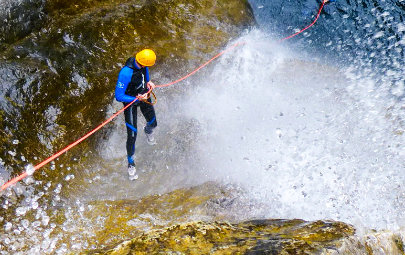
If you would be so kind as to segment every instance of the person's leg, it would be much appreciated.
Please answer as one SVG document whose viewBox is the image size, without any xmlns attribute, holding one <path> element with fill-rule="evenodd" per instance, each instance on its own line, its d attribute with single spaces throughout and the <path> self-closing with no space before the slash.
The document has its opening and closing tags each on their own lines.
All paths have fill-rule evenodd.
<svg viewBox="0 0 405 255">
<path fill-rule="evenodd" d="M 153 105 L 142 102 L 141 103 L 140 105 L 141 111 L 147 122 L 144 128 L 144 131 L 147 137 L 147 142 L 151 145 L 156 144 L 155 140 L 152 134 L 153 133 L 153 129 L 157 126 L 157 122 L 155 113 Z M 149 97 L 148 101 L 151 102 L 151 100 Z"/>
<path fill-rule="evenodd" d="M 145 133 L 149 134 L 153 133 L 153 129 L 157 126 L 157 122 L 155 112 L 153 105 L 142 102 L 141 101 L 140 107 L 141 111 L 147 122 L 145 127 L 144 129 Z M 150 100 L 151 99 L 147 100 L 150 101 Z"/>
<path fill-rule="evenodd" d="M 135 163 L 133 157 L 135 153 L 135 145 L 137 134 L 137 107 L 132 105 L 124 111 L 125 119 L 127 130 L 127 140 L 126 145 L 128 161 L 128 165 L 131 166 L 135 166 Z"/>
</svg>

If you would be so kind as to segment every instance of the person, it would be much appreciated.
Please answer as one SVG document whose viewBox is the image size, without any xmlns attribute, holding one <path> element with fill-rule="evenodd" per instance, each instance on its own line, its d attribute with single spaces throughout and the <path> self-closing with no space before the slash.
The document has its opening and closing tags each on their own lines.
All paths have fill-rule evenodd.
<svg viewBox="0 0 405 255">
<path fill-rule="evenodd" d="M 154 51 L 150 49 L 144 49 L 135 54 L 135 57 L 129 57 L 124 66 L 119 73 L 115 91 L 115 97 L 117 101 L 122 102 L 126 106 L 137 98 L 138 100 L 136 101 L 124 111 L 127 134 L 126 148 L 127 154 L 129 179 L 132 180 L 139 178 L 136 174 L 136 167 L 134 159 L 135 151 L 135 144 L 138 132 L 137 125 L 137 109 L 139 107 L 147 122 L 143 130 L 144 130 L 148 144 L 152 145 L 157 144 L 153 135 L 153 129 L 157 126 L 157 122 L 154 108 L 151 103 L 151 99 L 148 93 L 155 87 L 154 83 L 150 81 L 149 68 L 155 64 L 156 59 L 156 55 Z"/>
</svg>

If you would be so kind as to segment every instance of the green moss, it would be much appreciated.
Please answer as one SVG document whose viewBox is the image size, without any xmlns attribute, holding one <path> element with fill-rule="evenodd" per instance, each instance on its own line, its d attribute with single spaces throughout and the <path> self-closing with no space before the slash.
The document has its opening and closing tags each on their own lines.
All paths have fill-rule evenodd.
<svg viewBox="0 0 405 255">
<path fill-rule="evenodd" d="M 191 211 L 195 212 L 203 210 L 208 201 L 223 196 L 226 192 L 213 183 L 208 183 L 194 188 L 176 190 L 167 194 L 161 195 L 153 195 L 137 200 L 103 201 L 94 201 L 86 205 L 87 210 L 83 212 L 75 214 L 75 211 L 69 211 L 70 216 L 66 219 L 67 210 L 59 210 L 51 214 L 51 221 L 55 223 L 59 226 L 68 221 L 74 224 L 75 231 L 68 233 L 59 228 L 53 231 L 54 236 L 62 235 L 60 243 L 71 243 L 70 236 L 81 236 L 82 242 L 86 241 L 88 245 L 98 247 L 98 249 L 110 249 L 115 246 L 123 240 L 129 239 L 141 234 L 147 229 L 152 229 L 163 228 L 179 221 L 186 221 L 190 216 Z M 84 253 L 94 253 L 98 250 L 90 250 Z"/>
<path fill-rule="evenodd" d="M 4 119 L 4 111 L 2 110 L 0 110 L 0 121 L 1 123 Z"/>
</svg>

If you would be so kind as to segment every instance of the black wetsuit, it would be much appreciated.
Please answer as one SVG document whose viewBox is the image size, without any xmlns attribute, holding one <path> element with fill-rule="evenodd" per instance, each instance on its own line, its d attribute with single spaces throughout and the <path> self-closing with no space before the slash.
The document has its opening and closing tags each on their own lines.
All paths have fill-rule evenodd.
<svg viewBox="0 0 405 255">
<path fill-rule="evenodd" d="M 147 84 L 149 81 L 149 72 L 148 67 L 140 67 L 135 63 L 135 58 L 132 57 L 127 60 L 125 65 L 120 71 L 115 91 L 115 96 L 117 101 L 123 102 L 125 106 L 134 100 L 137 96 L 148 92 Z M 137 127 L 137 108 L 139 107 L 147 122 L 143 132 L 150 134 L 157 125 L 156 117 L 153 105 L 138 100 L 124 111 L 127 130 L 127 141 L 126 145 L 128 160 L 128 164 L 134 165 L 133 156 L 135 153 L 135 144 L 138 130 Z M 151 102 L 150 98 L 146 101 Z"/>
</svg>

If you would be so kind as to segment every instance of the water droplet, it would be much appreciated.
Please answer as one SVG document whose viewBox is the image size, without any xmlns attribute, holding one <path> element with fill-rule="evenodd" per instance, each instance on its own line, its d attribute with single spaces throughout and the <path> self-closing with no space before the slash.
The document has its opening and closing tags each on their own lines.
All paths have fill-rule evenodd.
<svg viewBox="0 0 405 255">
<path fill-rule="evenodd" d="M 282 136 L 282 132 L 280 128 L 277 128 L 276 131 L 277 136 L 280 138 Z"/>
<path fill-rule="evenodd" d="M 29 225 L 29 221 L 27 219 L 24 219 L 24 221 L 23 219 L 21 223 L 22 225 L 25 229 L 28 229 Z"/>
<path fill-rule="evenodd" d="M 74 179 L 75 177 L 72 173 L 71 175 L 67 175 L 65 178 L 66 182 L 67 181 Z"/>
<path fill-rule="evenodd" d="M 25 207 L 20 207 L 16 209 L 16 215 L 18 216 L 25 215 L 26 211 L 27 213 L 27 208 Z"/>
<path fill-rule="evenodd" d="M 28 177 L 23 180 L 25 184 L 29 185 L 33 183 L 34 183 L 34 179 L 32 177 Z"/>
<path fill-rule="evenodd" d="M 5 231 L 10 231 L 12 227 L 12 223 L 8 222 L 7 222 L 4 227 Z"/>
<path fill-rule="evenodd" d="M 35 228 L 39 227 L 41 224 L 39 221 L 36 221 L 32 223 L 32 227 Z"/>
<path fill-rule="evenodd" d="M 26 172 L 28 175 L 32 175 L 35 171 L 35 169 L 33 165 L 31 164 L 27 165 L 25 168 Z"/>
<path fill-rule="evenodd" d="M 42 220 L 42 224 L 43 226 L 47 226 L 50 220 L 50 217 L 48 216 L 43 216 Z"/>
<path fill-rule="evenodd" d="M 58 194 L 61 192 L 62 185 L 60 184 L 58 184 L 54 191 L 57 195 Z"/>
<path fill-rule="evenodd" d="M 15 157 L 16 156 L 16 152 L 14 151 L 8 151 L 9 154 L 13 157 Z"/>
<path fill-rule="evenodd" d="M 38 202 L 34 201 L 32 204 L 32 206 L 31 206 L 33 210 L 36 210 L 37 209 L 39 205 Z"/>
</svg>

